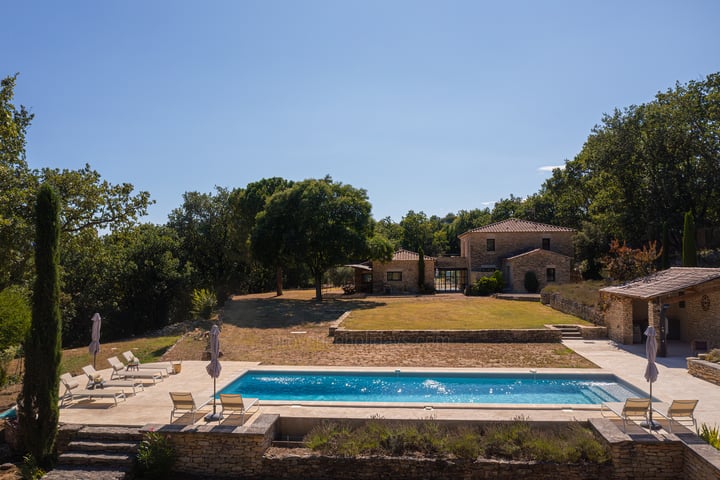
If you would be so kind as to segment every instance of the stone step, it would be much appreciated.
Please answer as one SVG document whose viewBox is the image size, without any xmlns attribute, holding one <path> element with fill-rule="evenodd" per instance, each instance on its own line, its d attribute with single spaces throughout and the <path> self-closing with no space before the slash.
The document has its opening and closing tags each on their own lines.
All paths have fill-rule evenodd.
<svg viewBox="0 0 720 480">
<path fill-rule="evenodd" d="M 120 427 L 99 427 L 85 426 L 77 432 L 76 438 L 88 440 L 112 440 L 135 441 L 140 442 L 144 436 L 136 428 Z"/>
<path fill-rule="evenodd" d="M 95 467 L 100 466 L 124 467 L 131 468 L 135 460 L 135 455 L 130 453 L 116 452 L 95 452 L 91 453 L 75 452 L 68 452 L 61 454 L 58 458 L 58 465 L 68 465 L 91 466 Z"/>
<path fill-rule="evenodd" d="M 92 467 L 70 466 L 60 466 L 47 473 L 42 480 L 124 480 L 127 476 L 126 470 L 110 467 Z"/>
<path fill-rule="evenodd" d="M 138 443 L 130 441 L 110 440 L 97 441 L 91 440 L 76 440 L 69 443 L 68 447 L 68 451 L 77 452 L 95 452 L 100 451 L 126 453 L 136 453 L 138 448 Z"/>
</svg>

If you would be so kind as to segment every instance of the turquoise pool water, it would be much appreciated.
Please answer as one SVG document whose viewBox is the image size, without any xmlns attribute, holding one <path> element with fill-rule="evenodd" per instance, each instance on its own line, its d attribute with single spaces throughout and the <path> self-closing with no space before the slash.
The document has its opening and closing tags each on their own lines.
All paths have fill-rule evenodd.
<svg viewBox="0 0 720 480">
<path fill-rule="evenodd" d="M 265 400 L 353 402 L 388 402 L 534 404 L 598 404 L 609 401 L 623 401 L 627 398 L 644 395 L 631 387 L 621 382 L 613 375 L 592 375 L 500 374 L 387 372 L 320 372 L 264 371 L 255 370 L 247 372 L 223 388 L 220 393 L 236 393 Z"/>
</svg>

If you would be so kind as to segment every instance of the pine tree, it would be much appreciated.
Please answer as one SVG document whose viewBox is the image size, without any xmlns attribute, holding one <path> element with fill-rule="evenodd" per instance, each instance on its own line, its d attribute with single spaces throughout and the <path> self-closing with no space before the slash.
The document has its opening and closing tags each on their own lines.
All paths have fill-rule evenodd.
<svg viewBox="0 0 720 480">
<path fill-rule="evenodd" d="M 58 396 L 59 386 L 59 368 L 61 357 L 61 319 L 59 305 L 60 288 L 59 283 L 59 253 L 58 242 L 60 231 L 59 213 L 60 209 L 58 197 L 49 185 L 42 185 L 38 193 L 36 205 L 36 232 L 35 255 L 36 277 L 33 294 L 32 317 L 30 329 L 25 342 L 25 372 L 22 391 L 18 401 L 20 430 L 26 449 L 42 467 L 51 466 L 59 418 Z"/>
<path fill-rule="evenodd" d="M 682 265 L 685 267 L 697 267 L 696 233 L 694 221 L 694 217 L 691 210 L 685 213 L 684 222 L 683 238 L 682 257 Z"/>
</svg>

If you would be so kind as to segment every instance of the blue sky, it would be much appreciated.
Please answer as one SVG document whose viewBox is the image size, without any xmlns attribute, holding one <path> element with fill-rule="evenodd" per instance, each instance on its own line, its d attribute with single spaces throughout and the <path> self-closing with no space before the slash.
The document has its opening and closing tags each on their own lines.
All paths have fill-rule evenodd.
<svg viewBox="0 0 720 480">
<path fill-rule="evenodd" d="M 234 188 L 267 177 L 278 176 L 294 180 L 332 176 L 335 180 L 367 190 L 376 220 L 389 216 L 398 222 L 410 209 L 436 215 L 488 206 L 512 194 L 523 197 L 536 192 L 549 174 L 546 170 L 574 157 L 604 113 L 651 100 L 657 92 L 720 70 L 720 3 L 715 0 L 663 1 L 470 1 L 336 0 L 180 1 L 2 1 L 4 41 L 0 42 L 0 77 L 19 72 L 15 102 L 26 106 L 36 115 L 28 137 L 28 161 L 32 167 L 80 168 L 87 162 L 112 183 L 128 182 L 157 200 L 144 220 L 164 224 L 170 211 L 181 205 L 184 191 L 212 192 L 215 186 Z"/>
</svg>

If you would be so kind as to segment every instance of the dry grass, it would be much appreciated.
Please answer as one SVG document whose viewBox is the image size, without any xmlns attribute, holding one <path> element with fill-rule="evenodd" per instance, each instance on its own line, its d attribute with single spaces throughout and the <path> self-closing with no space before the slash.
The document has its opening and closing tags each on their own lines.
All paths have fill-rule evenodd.
<svg viewBox="0 0 720 480">
<path fill-rule="evenodd" d="M 557 292 L 561 293 L 564 298 L 575 301 L 588 306 L 596 306 L 599 300 L 599 290 L 607 285 L 604 280 L 597 280 L 593 281 L 585 281 L 577 283 L 559 284 L 546 287 L 543 291 L 545 293 L 553 293 Z"/>
<path fill-rule="evenodd" d="M 345 311 L 363 312 L 378 311 L 396 303 L 417 302 L 427 306 L 432 303 L 444 304 L 444 308 L 449 309 L 461 305 L 466 297 L 460 295 L 423 297 L 362 297 L 350 298 L 329 293 L 320 304 L 312 300 L 312 291 L 289 291 L 281 297 L 268 294 L 236 296 L 225 304 L 221 344 L 224 360 L 258 361 L 264 364 L 289 365 L 368 366 L 482 367 L 520 367 L 587 368 L 595 365 L 561 345 L 555 343 L 547 344 L 430 343 L 416 344 L 334 344 L 328 334 L 328 326 Z M 164 358 L 170 359 L 201 359 L 207 347 L 206 335 L 186 335 Z M 574 324 L 579 320 L 571 317 Z"/>
</svg>

